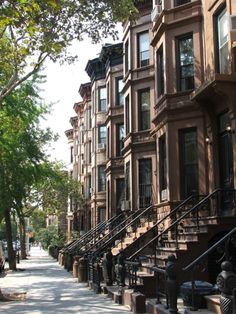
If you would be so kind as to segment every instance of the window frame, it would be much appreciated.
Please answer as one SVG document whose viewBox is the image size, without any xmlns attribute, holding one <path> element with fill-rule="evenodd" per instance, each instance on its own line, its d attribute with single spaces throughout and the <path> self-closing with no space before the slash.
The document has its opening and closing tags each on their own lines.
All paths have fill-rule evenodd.
<svg viewBox="0 0 236 314">
<path fill-rule="evenodd" d="M 178 6 L 189 3 L 192 1 L 190 0 L 175 0 L 175 6 Z"/>
<path fill-rule="evenodd" d="M 106 180 L 105 169 L 105 165 L 99 165 L 98 168 L 98 192 L 102 192 L 106 191 Z"/>
<path fill-rule="evenodd" d="M 130 95 L 128 94 L 125 98 L 125 133 L 127 136 L 130 132 Z"/>
<path fill-rule="evenodd" d="M 151 128 L 151 111 L 150 88 L 144 88 L 146 89 L 142 89 L 138 90 L 138 112 L 139 122 L 138 129 L 139 131 L 143 131 L 147 130 Z M 142 110 L 142 105 L 145 103 L 142 103 L 142 95 L 147 92 L 149 93 L 149 110 Z M 145 122 L 147 122 L 144 118 L 147 116 L 145 115 L 149 116 L 148 123 L 148 127 L 145 127 Z"/>
<path fill-rule="evenodd" d="M 180 176 L 180 190 L 181 198 L 184 199 L 192 194 L 193 192 L 198 193 L 199 189 L 199 160 L 198 155 L 199 157 L 198 136 L 198 132 L 197 127 L 193 127 L 189 128 L 179 129 L 179 148 Z M 186 154 L 185 156 L 186 151 L 185 140 L 184 136 L 189 133 L 193 132 L 195 133 L 196 141 L 196 159 L 195 157 L 196 163 L 196 177 L 197 183 L 196 190 L 192 191 L 187 191 L 186 187 L 187 181 L 188 171 L 186 171 L 186 167 L 189 165 L 191 166 L 190 169 L 193 169 L 193 163 L 190 163 L 192 164 L 186 162 Z M 193 181 L 193 175 L 191 172 L 191 174 L 188 178 L 192 181 Z"/>
<path fill-rule="evenodd" d="M 140 68 L 147 66 L 149 66 L 150 62 L 150 42 L 149 31 L 147 30 L 148 31 L 144 31 L 137 34 L 137 67 Z M 143 35 L 147 35 L 148 37 L 148 44 L 149 42 L 148 50 L 141 50 L 141 43 L 142 45 L 141 39 Z M 144 59 L 143 57 L 142 59 L 142 54 L 144 54 L 146 53 L 148 54 L 148 58 Z"/>
<path fill-rule="evenodd" d="M 157 94 L 158 98 L 165 94 L 165 88 L 164 71 L 165 71 L 164 66 L 164 54 L 163 43 L 159 48 L 156 53 L 157 69 Z"/>
<path fill-rule="evenodd" d="M 193 32 L 189 33 L 176 37 L 176 52 L 177 78 L 177 87 L 178 91 L 182 92 L 183 91 L 189 91 L 194 89 L 195 84 L 194 79 L 195 79 L 194 74 L 194 53 L 193 36 Z M 187 39 L 192 39 L 192 55 L 193 63 L 192 63 L 181 65 L 181 59 L 180 46 L 180 42 L 184 40 L 189 40 Z M 192 66 L 193 74 L 192 76 L 185 76 L 181 77 L 181 69 L 188 66 Z M 190 88 L 182 88 L 182 83 L 181 85 L 182 80 L 185 80 L 189 78 L 192 79 L 192 82 L 189 82 L 192 84 Z"/>
<path fill-rule="evenodd" d="M 106 112 L 107 104 L 107 89 L 105 85 L 104 86 L 100 86 L 98 89 L 98 112 Z M 101 98 L 101 90 L 104 90 L 104 94 L 105 98 Z M 105 104 L 102 104 L 103 101 L 105 101 Z"/>
<path fill-rule="evenodd" d="M 122 91 L 123 91 L 123 86 L 124 86 L 123 81 L 123 77 L 121 76 L 122 77 L 117 77 L 116 80 L 116 106 L 124 106 L 124 95 Z M 120 87 L 119 83 L 122 82 L 122 87 L 120 92 Z"/>
<path fill-rule="evenodd" d="M 99 145 L 101 143 L 106 144 L 107 134 L 107 130 L 106 125 L 99 125 L 98 128 L 98 141 Z M 101 132 L 101 129 L 104 128 L 105 132 Z M 102 135 L 101 137 L 102 133 L 105 133 L 105 136 L 102 137 Z"/>
<path fill-rule="evenodd" d="M 122 155 L 122 150 L 124 146 L 124 133 L 125 135 L 124 130 L 125 132 L 124 127 L 124 123 L 119 123 L 117 124 L 116 125 L 116 157 L 121 157 Z M 121 127 L 123 127 L 123 136 L 122 138 L 120 137 L 121 133 Z"/>
<path fill-rule="evenodd" d="M 216 62 L 215 67 L 217 73 L 224 74 L 228 74 L 228 68 L 227 71 L 223 71 L 221 62 L 221 58 L 220 51 L 224 50 L 222 48 L 228 47 L 229 38 L 229 34 L 224 44 L 220 48 L 220 39 L 219 18 L 223 16 L 225 13 L 227 16 L 227 13 L 225 5 L 219 9 L 214 16 L 214 20 L 215 36 L 215 58 Z M 229 53 L 228 55 L 229 58 Z M 229 50 L 227 51 L 229 52 Z"/>
</svg>

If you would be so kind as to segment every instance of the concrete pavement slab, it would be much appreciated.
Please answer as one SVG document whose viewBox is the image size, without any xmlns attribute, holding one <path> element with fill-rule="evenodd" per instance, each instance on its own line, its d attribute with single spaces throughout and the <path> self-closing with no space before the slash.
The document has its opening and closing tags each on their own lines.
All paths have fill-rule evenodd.
<svg viewBox="0 0 236 314">
<path fill-rule="evenodd" d="M 114 303 L 105 295 L 97 295 L 88 288 L 87 284 L 77 283 L 68 272 L 64 269 L 44 251 L 37 247 L 33 247 L 30 252 L 30 256 L 28 260 L 21 261 L 17 268 L 23 269 L 14 272 L 8 271 L 6 276 L 0 277 L 0 286 L 3 293 L 16 292 L 20 292 L 27 291 L 27 296 L 25 301 L 18 301 L 0 302 L 0 313 L 19 314 L 60 314 L 64 313 L 93 314 L 124 314 L 130 313 L 128 308 Z"/>
</svg>

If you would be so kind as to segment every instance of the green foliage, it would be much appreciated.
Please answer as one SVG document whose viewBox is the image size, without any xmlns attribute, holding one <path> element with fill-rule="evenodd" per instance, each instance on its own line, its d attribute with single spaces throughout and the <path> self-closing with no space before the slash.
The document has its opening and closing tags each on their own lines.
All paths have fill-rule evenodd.
<svg viewBox="0 0 236 314">
<path fill-rule="evenodd" d="M 6 234 L 7 230 L 6 229 L 6 225 L 4 221 L 3 220 L 0 224 L 0 239 L 6 239 Z M 17 226 L 15 222 L 16 221 L 12 221 L 12 236 L 14 240 L 16 239 L 17 235 Z"/>
<path fill-rule="evenodd" d="M 46 213 L 44 211 L 35 209 L 37 210 L 35 210 L 33 211 L 30 218 L 30 226 L 32 227 L 32 231 L 35 233 L 36 233 L 41 229 L 46 227 Z"/>
<path fill-rule="evenodd" d="M 104 0 L 100 1 L 88 0 L 32 0 L 28 1 L 20 0 L 2 0 L 0 8 L 0 52 L 1 56 L 0 63 L 0 101 L 20 84 L 40 68 L 45 59 L 49 58 L 54 61 L 58 60 L 65 61 L 73 61 L 74 57 L 68 54 L 68 48 L 74 39 L 81 41 L 85 35 L 89 36 L 93 42 L 97 42 L 102 38 L 109 36 L 116 38 L 117 33 L 115 27 L 117 22 L 133 16 L 136 12 L 133 0 Z"/>
<path fill-rule="evenodd" d="M 51 225 L 46 228 L 41 228 L 35 236 L 35 240 L 41 243 L 44 249 L 48 249 L 49 245 L 62 247 L 65 243 L 65 237 L 64 235 L 59 233 L 56 226 L 52 225 Z"/>
<path fill-rule="evenodd" d="M 49 142 L 55 138 L 50 130 L 42 130 L 39 126 L 39 119 L 47 112 L 48 108 L 41 103 L 38 96 L 36 87 L 37 81 L 33 80 L 22 85 L 21 88 L 16 90 L 3 100 L 3 106 L 0 111 L 0 213 L 7 209 L 14 208 L 19 213 L 23 207 L 23 200 L 27 197 L 30 188 L 34 183 L 39 181 L 44 173 L 42 163 L 47 161 L 47 156 L 44 150 L 44 146 Z"/>
</svg>

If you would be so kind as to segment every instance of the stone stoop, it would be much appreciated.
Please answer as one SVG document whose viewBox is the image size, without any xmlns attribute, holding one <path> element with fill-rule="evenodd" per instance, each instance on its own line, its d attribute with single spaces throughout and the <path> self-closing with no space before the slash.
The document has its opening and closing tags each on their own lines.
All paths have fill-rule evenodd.
<svg viewBox="0 0 236 314">
<path fill-rule="evenodd" d="M 115 303 L 122 304 L 126 306 L 135 314 L 145 314 L 146 312 L 146 306 L 145 301 L 146 303 L 146 298 L 142 293 L 135 291 L 132 289 L 126 289 L 124 288 L 121 293 L 118 286 L 109 286 L 108 285 L 107 290 L 108 297 L 110 297 Z"/>
<path fill-rule="evenodd" d="M 220 305 L 220 296 L 218 295 L 211 295 L 207 296 L 204 296 L 204 297 L 206 300 L 207 304 L 207 308 L 211 311 L 217 314 L 221 314 Z"/>
<path fill-rule="evenodd" d="M 137 272 L 138 281 L 140 284 L 137 289 L 147 297 L 150 298 L 155 296 L 156 294 L 156 279 L 154 275 L 153 274 L 149 274 L 146 272 Z"/>
<path fill-rule="evenodd" d="M 170 314 L 169 310 L 167 309 L 166 308 L 164 302 L 162 303 L 164 304 L 156 304 L 156 299 L 148 299 L 146 305 L 146 313 L 149 314 Z M 208 309 L 198 309 L 198 311 L 192 311 L 187 307 L 184 306 L 183 303 L 182 299 L 178 299 L 178 306 L 177 304 L 179 314 L 211 314 L 216 313 L 218 314 L 218 312 L 212 311 Z M 219 312 L 220 314 L 222 313 L 220 312 Z"/>
</svg>

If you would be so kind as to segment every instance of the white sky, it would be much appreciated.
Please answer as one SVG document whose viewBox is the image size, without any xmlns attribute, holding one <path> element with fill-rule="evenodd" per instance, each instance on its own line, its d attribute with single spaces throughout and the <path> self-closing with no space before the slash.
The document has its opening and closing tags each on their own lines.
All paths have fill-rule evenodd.
<svg viewBox="0 0 236 314">
<path fill-rule="evenodd" d="M 89 82 L 89 78 L 84 70 L 89 59 L 93 59 L 97 57 L 103 44 L 113 42 L 107 39 L 102 43 L 93 46 L 90 41 L 86 40 L 82 42 L 76 42 L 71 49 L 78 55 L 78 61 L 71 65 L 65 64 L 61 66 L 59 64 L 55 64 L 51 62 L 46 63 L 44 73 L 47 77 L 47 82 L 40 87 L 42 88 L 41 97 L 48 103 L 54 103 L 52 114 L 47 119 L 44 126 L 49 126 L 54 132 L 59 134 L 60 138 L 53 146 L 50 152 L 52 159 L 62 160 L 67 165 L 69 161 L 69 151 L 66 137 L 64 132 L 72 127 L 69 122 L 71 117 L 76 115 L 73 109 L 73 104 L 81 100 L 81 98 L 78 92 L 80 85 L 83 83 Z"/>
</svg>

